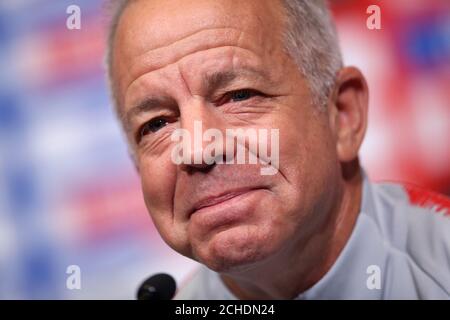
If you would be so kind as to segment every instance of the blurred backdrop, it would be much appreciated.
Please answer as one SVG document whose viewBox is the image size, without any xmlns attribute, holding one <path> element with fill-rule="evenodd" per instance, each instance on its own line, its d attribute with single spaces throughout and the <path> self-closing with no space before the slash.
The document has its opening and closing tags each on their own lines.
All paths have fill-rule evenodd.
<svg viewBox="0 0 450 320">
<path fill-rule="evenodd" d="M 150 274 L 163 271 L 170 273 L 180 282 L 195 267 L 195 263 L 174 253 L 160 239 L 145 209 L 140 191 L 139 179 L 129 158 L 124 140 L 111 110 L 103 66 L 104 41 L 107 25 L 102 0 L 1 0 L 0 5 L 0 298 L 5 299 L 99 299 L 117 298 L 132 299 L 140 282 Z M 369 129 L 361 153 L 362 163 L 372 179 L 411 182 L 450 195 L 450 0 L 342 0 L 332 2 L 345 62 L 360 67 L 368 80 L 370 91 Z M 81 30 L 66 29 L 66 8 L 73 3 L 81 8 Z M 381 8 L 381 30 L 368 30 L 366 23 L 368 16 L 365 9 L 374 3 Z M 66 288 L 67 268 L 75 264 L 81 269 L 81 290 L 70 290 Z"/>
</svg>

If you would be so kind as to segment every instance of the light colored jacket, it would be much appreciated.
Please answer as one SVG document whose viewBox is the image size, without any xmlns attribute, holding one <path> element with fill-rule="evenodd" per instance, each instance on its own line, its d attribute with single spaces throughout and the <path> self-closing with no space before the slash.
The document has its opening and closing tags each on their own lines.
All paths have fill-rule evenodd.
<svg viewBox="0 0 450 320">
<path fill-rule="evenodd" d="M 373 184 L 364 174 L 362 205 L 356 224 L 346 245 L 329 271 L 313 286 L 299 295 L 296 299 L 450 299 L 450 202 L 448 198 L 438 194 L 421 190 L 415 187 L 392 184 Z M 202 266 L 177 292 L 175 299 L 236 299 L 221 280 L 218 274 Z"/>
</svg>

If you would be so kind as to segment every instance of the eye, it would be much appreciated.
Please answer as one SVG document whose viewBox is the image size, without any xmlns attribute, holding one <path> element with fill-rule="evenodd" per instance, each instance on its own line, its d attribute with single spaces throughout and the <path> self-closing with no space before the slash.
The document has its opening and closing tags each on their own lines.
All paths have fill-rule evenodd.
<svg viewBox="0 0 450 320">
<path fill-rule="evenodd" d="M 241 90 L 237 90 L 230 93 L 229 96 L 232 101 L 237 102 L 246 100 L 258 94 L 259 93 L 254 90 L 246 89 L 239 89 Z"/>
<path fill-rule="evenodd" d="M 149 121 L 142 126 L 139 132 L 139 138 L 141 138 L 146 135 L 150 133 L 154 133 L 158 131 L 164 127 L 168 124 L 167 120 L 163 118 L 156 118 Z"/>
<path fill-rule="evenodd" d="M 264 94 L 256 90 L 250 89 L 241 89 L 237 90 L 228 92 L 214 103 L 218 106 L 231 102 L 239 102 L 247 100 L 255 96 L 265 96 Z"/>
</svg>

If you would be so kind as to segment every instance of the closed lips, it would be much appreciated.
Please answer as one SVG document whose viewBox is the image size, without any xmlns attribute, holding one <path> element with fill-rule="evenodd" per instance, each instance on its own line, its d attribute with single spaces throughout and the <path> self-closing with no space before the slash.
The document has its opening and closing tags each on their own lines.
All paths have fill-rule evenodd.
<svg viewBox="0 0 450 320">
<path fill-rule="evenodd" d="M 255 190 L 262 189 L 264 188 L 247 188 L 245 189 L 235 190 L 226 192 L 219 195 L 218 196 L 210 197 L 203 199 L 196 203 L 190 213 L 190 215 L 203 208 L 210 207 L 221 203 L 236 197 Z"/>
</svg>

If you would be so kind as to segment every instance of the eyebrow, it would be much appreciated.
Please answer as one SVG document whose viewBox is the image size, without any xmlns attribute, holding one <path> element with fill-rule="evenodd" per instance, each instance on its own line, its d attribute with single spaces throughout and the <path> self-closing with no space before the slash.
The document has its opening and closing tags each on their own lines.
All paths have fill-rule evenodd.
<svg viewBox="0 0 450 320">
<path fill-rule="evenodd" d="M 235 71 L 222 71 L 210 73 L 203 76 L 203 84 L 205 89 L 206 87 L 208 92 L 213 91 L 221 87 L 225 87 L 238 78 L 253 78 L 257 80 L 264 81 L 269 83 L 273 83 L 265 72 L 251 68 L 246 68 Z"/>
<path fill-rule="evenodd" d="M 165 106 L 172 105 L 176 102 L 172 99 L 167 97 L 162 97 L 154 96 L 152 97 L 148 97 L 146 98 L 135 106 L 131 108 L 122 116 L 122 120 L 125 124 L 127 129 L 131 128 L 130 127 L 131 120 L 135 117 L 143 113 L 151 111 L 157 109 L 161 109 Z"/>
<path fill-rule="evenodd" d="M 247 68 L 235 71 L 221 71 L 209 73 L 203 76 L 202 82 L 204 87 L 208 93 L 212 92 L 222 87 L 225 87 L 234 81 L 238 78 L 254 78 L 260 81 L 263 81 L 271 86 L 275 85 L 273 81 L 267 76 L 265 72 L 251 68 Z M 164 106 L 177 104 L 172 98 L 166 97 L 148 97 L 125 113 L 123 117 L 123 122 L 124 120 L 128 129 L 132 119 L 142 113 L 156 109 L 160 109 Z"/>
<path fill-rule="evenodd" d="M 207 88 L 206 92 L 210 92 L 215 90 L 221 87 L 224 87 L 228 85 L 241 76 L 242 76 L 242 72 L 226 71 L 224 72 L 216 72 L 204 75 L 203 78 L 203 88 Z"/>
</svg>

